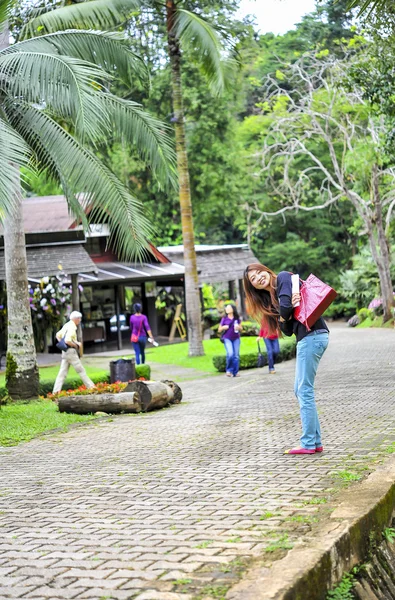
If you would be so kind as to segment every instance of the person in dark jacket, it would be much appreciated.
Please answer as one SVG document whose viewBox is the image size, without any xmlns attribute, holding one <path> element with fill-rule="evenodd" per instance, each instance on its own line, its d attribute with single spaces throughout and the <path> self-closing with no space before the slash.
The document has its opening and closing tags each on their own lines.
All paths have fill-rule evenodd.
<svg viewBox="0 0 395 600">
<path fill-rule="evenodd" d="M 282 271 L 277 275 L 266 266 L 256 263 L 248 266 L 245 271 L 243 282 L 249 311 L 251 315 L 261 320 L 269 334 L 282 333 L 288 336 L 295 335 L 297 340 L 297 351 L 294 393 L 299 401 L 302 426 L 301 446 L 286 451 L 287 454 L 313 454 L 323 451 L 320 426 L 314 395 L 314 383 L 319 363 L 328 345 L 329 339 L 329 330 L 323 318 L 319 318 L 313 326 L 310 331 L 301 323 L 293 317 L 293 310 L 300 300 L 300 294 L 292 294 L 291 272 Z"/>
</svg>

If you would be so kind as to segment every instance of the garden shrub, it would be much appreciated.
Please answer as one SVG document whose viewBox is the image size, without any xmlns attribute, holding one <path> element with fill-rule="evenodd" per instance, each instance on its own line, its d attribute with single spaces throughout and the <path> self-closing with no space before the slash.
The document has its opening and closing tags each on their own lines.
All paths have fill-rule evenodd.
<svg viewBox="0 0 395 600">
<path fill-rule="evenodd" d="M 39 396 L 45 396 L 51 392 L 54 386 L 55 379 L 41 379 L 39 385 Z M 143 364 L 145 365 L 136 365 L 136 378 L 143 378 L 149 380 L 151 375 L 151 370 L 149 365 Z M 75 376 L 67 378 L 64 383 L 62 389 L 76 389 L 81 386 L 81 379 L 76 374 Z M 110 375 L 108 371 L 104 370 L 89 377 L 95 383 L 110 383 Z M 3 398 L 7 396 L 7 391 L 6 387 L 0 387 L 0 398 Z"/>
<path fill-rule="evenodd" d="M 242 321 L 242 325 L 243 329 L 241 336 L 255 336 L 255 337 L 259 335 L 260 329 L 259 325 L 256 322 L 252 321 Z"/>
<path fill-rule="evenodd" d="M 296 354 L 296 338 L 292 337 L 293 338 L 284 338 L 280 339 L 280 353 L 276 361 L 279 362 L 293 358 Z M 258 350 L 254 353 L 243 353 L 241 346 L 240 363 L 240 370 L 258 367 L 257 366 Z M 226 356 L 224 351 L 224 355 L 217 355 L 213 357 L 213 363 L 216 369 L 221 372 L 225 372 L 226 368 Z M 260 348 L 265 359 L 265 364 L 267 364 L 267 355 L 266 348 Z"/>
<path fill-rule="evenodd" d="M 367 308 L 362 308 L 356 312 L 360 322 L 361 323 L 367 319 L 370 318 L 372 318 L 372 311 Z"/>
</svg>

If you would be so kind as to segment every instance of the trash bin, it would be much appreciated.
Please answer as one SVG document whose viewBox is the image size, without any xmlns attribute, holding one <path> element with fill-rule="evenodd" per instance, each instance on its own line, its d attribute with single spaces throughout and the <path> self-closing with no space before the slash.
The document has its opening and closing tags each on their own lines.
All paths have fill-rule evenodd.
<svg viewBox="0 0 395 600">
<path fill-rule="evenodd" d="M 110 361 L 110 374 L 111 384 L 117 381 L 126 382 L 136 379 L 135 361 L 134 358 L 130 359 L 124 359 L 122 358 L 115 361 Z"/>
</svg>

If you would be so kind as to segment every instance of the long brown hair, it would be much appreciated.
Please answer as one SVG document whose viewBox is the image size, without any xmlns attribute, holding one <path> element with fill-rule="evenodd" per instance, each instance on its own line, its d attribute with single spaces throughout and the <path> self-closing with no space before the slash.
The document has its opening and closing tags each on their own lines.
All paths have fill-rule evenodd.
<svg viewBox="0 0 395 600">
<path fill-rule="evenodd" d="M 254 263 L 247 266 L 244 273 L 243 282 L 246 298 L 246 304 L 248 313 L 254 318 L 258 320 L 268 331 L 269 335 L 278 334 L 280 333 L 278 318 L 279 318 L 279 305 L 276 293 L 276 287 L 277 275 L 270 269 L 264 265 L 259 263 Z M 249 280 L 249 272 L 254 270 L 268 272 L 270 276 L 270 283 L 268 289 L 256 289 Z"/>
</svg>

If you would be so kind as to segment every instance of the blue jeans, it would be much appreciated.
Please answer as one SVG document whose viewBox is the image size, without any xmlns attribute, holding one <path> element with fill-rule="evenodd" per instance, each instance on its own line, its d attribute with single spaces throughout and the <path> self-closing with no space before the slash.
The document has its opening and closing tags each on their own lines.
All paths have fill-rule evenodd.
<svg viewBox="0 0 395 600">
<path fill-rule="evenodd" d="M 138 341 L 139 342 L 132 342 L 134 348 L 136 364 L 139 365 L 140 363 L 143 364 L 145 363 L 145 349 L 147 341 L 147 337 L 145 336 L 139 336 Z"/>
<path fill-rule="evenodd" d="M 239 358 L 240 342 L 240 338 L 232 340 L 225 338 L 224 342 L 226 353 L 226 372 L 229 372 L 236 376 L 239 370 Z"/>
<path fill-rule="evenodd" d="M 302 426 L 301 447 L 308 449 L 314 449 L 322 445 L 320 427 L 314 394 L 314 383 L 317 370 L 320 361 L 329 343 L 329 337 L 328 333 L 317 333 L 313 332 L 297 343 L 297 350 L 295 380 L 295 394 L 299 402 Z"/>
<path fill-rule="evenodd" d="M 266 345 L 269 370 L 269 371 L 273 371 L 274 367 L 275 361 L 280 351 L 279 342 L 278 338 L 274 339 L 270 339 L 264 338 L 265 345 Z"/>
</svg>

